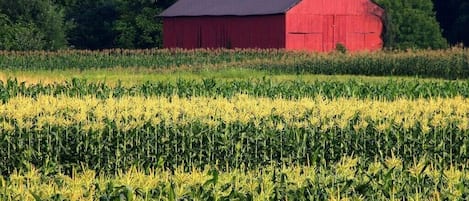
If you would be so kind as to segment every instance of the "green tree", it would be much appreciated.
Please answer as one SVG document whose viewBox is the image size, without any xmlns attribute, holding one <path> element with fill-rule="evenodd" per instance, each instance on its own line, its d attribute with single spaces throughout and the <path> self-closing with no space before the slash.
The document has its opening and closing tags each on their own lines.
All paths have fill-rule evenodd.
<svg viewBox="0 0 469 201">
<path fill-rule="evenodd" d="M 167 8 L 176 2 L 178 0 L 153 0 L 157 6 L 158 8 L 165 9 Z"/>
<path fill-rule="evenodd" d="M 74 47 L 80 49 L 100 49 L 120 47 L 123 48 L 146 48 L 161 47 L 162 39 L 162 23 L 158 15 L 162 10 L 173 4 L 177 0 L 79 0 L 53 0 L 56 4 L 64 8 L 66 12 L 66 20 L 70 22 L 73 26 L 68 33 L 69 43 Z"/>
<path fill-rule="evenodd" d="M 72 26 L 68 33 L 69 42 L 74 48 L 83 49 L 102 49 L 113 48 L 116 35 L 115 31 L 113 29 L 114 24 L 118 17 L 117 6 L 116 0 L 83 0 L 79 1 L 75 0 L 58 0 L 58 3 L 64 6 L 66 13 L 66 20 L 70 22 Z"/>
<path fill-rule="evenodd" d="M 0 14 L 0 50 L 16 50 L 20 51 L 33 50 L 39 50 L 44 49 L 46 43 L 44 39 L 45 37 L 35 25 L 30 23 L 29 24 L 21 23 L 13 24 L 6 15 Z"/>
<path fill-rule="evenodd" d="M 12 28 L 11 23 L 9 19 L 6 15 L 2 14 L 0 14 L 0 49 L 3 50 L 10 50 L 12 45 L 12 37 L 13 39 Z"/>
<path fill-rule="evenodd" d="M 447 43 L 445 39 L 442 35 L 441 29 L 435 16 L 433 9 L 433 2 L 430 0 L 378 0 L 376 1 L 386 9 L 386 26 L 385 43 L 387 47 L 403 49 L 412 48 L 432 48 L 434 49 L 447 47 Z"/>
<path fill-rule="evenodd" d="M 40 48 L 38 49 L 55 50 L 65 48 L 67 44 L 66 35 L 66 31 L 67 27 L 64 20 L 64 14 L 63 10 L 53 4 L 53 2 L 49 0 L 0 0 L 0 14 L 7 16 L 8 20 L 4 21 L 4 26 L 9 28 L 8 32 L 13 34 L 16 42 L 12 41 L 10 49 L 23 49 L 30 45 L 32 49 Z M 28 41 L 32 42 L 34 41 L 39 42 L 34 44 L 18 44 L 18 41 Z M 15 45 L 20 45 L 23 47 L 15 47 Z M 39 37 L 36 39 L 31 37 Z"/>
<path fill-rule="evenodd" d="M 119 18 L 116 22 L 114 28 L 117 34 L 116 43 L 116 47 L 127 48 L 146 48 L 161 47 L 162 43 L 162 23 L 158 15 L 161 11 L 161 9 L 157 7 L 156 1 L 142 0 L 121 0 L 119 4 Z"/>
</svg>

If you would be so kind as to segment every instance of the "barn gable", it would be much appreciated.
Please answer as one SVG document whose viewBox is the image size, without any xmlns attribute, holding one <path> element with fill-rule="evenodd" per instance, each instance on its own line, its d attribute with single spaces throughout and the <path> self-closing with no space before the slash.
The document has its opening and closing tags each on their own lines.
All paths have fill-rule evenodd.
<svg viewBox="0 0 469 201">
<path fill-rule="evenodd" d="M 377 50 L 382 48 L 383 44 L 381 36 L 383 32 L 383 20 L 384 10 L 378 5 L 370 0 L 304 0 L 286 13 L 286 48 L 296 50 L 331 51 L 335 49 L 338 44 L 344 45 L 348 49 L 352 51 L 367 50 Z"/>
</svg>

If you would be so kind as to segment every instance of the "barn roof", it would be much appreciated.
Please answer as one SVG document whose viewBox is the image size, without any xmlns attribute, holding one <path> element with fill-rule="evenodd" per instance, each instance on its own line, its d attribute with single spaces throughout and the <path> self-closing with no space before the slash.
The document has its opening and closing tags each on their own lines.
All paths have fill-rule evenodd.
<svg viewBox="0 0 469 201">
<path fill-rule="evenodd" d="M 161 16 L 166 17 L 195 16 L 237 16 L 260 15 L 282 14 L 286 12 L 297 4 L 302 0 L 178 0 L 178 1 L 162 13 Z"/>
</svg>

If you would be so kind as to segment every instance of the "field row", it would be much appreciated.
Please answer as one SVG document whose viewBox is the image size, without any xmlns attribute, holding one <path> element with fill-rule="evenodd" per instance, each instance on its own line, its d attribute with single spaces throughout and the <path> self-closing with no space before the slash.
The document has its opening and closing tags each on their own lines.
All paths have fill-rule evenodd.
<svg viewBox="0 0 469 201">
<path fill-rule="evenodd" d="M 193 51 L 175 50 L 142 50 L 138 51 L 122 50 L 90 51 L 33 52 L 0 52 L 0 69 L 21 70 L 56 70 L 77 69 L 84 70 L 89 69 L 119 67 L 127 68 L 140 67 L 158 69 L 162 71 L 175 71 L 179 70 L 190 71 L 198 71 L 206 69 L 213 70 L 231 68 L 242 68 L 262 70 L 280 73 L 293 73 L 302 74 L 306 73 L 319 74 L 341 74 L 395 76 L 414 76 L 448 78 L 469 78 L 469 50 L 461 48 L 454 48 L 446 50 L 434 50 L 399 52 L 376 52 L 372 53 L 336 54 L 293 52 L 278 50 L 197 50 Z"/>
<path fill-rule="evenodd" d="M 218 98 L 203 97 L 181 98 L 177 96 L 144 98 L 140 97 L 128 97 L 100 99 L 89 97 L 78 98 L 61 96 L 15 97 L 0 106 L 1 142 L 0 158 L 9 162 L 0 164 L 3 173 L 10 173 L 16 168 L 22 168 L 27 160 L 39 167 L 55 164 L 66 169 L 84 165 L 96 170 L 112 172 L 130 167 L 151 168 L 161 161 L 165 167 L 174 168 L 181 166 L 188 168 L 217 164 L 228 169 L 242 167 L 253 168 L 268 164 L 326 164 L 336 161 L 345 155 L 355 155 L 368 159 L 382 159 L 394 154 L 404 159 L 405 163 L 412 163 L 413 158 L 428 157 L 443 167 L 451 163 L 466 164 L 469 157 L 467 149 L 469 145 L 469 99 L 458 97 L 446 99 L 418 99 L 414 100 L 400 99 L 389 101 L 350 99 L 326 99 L 321 97 L 292 100 L 251 97 L 246 95 L 237 95 L 230 98 Z"/>
<path fill-rule="evenodd" d="M 237 80 L 229 81 L 210 79 L 204 79 L 200 81 L 180 79 L 174 82 L 161 81 L 125 86 L 119 83 L 115 85 L 109 85 L 105 83 L 87 82 L 86 80 L 74 79 L 62 83 L 46 84 L 29 84 L 10 79 L 4 82 L 0 81 L 0 101 L 6 102 L 10 99 L 18 96 L 35 97 L 42 95 L 58 96 L 62 95 L 74 97 L 92 96 L 98 98 L 102 98 L 130 96 L 142 96 L 146 97 L 163 96 L 196 97 L 202 96 L 209 97 L 232 97 L 241 93 L 256 97 L 295 99 L 320 96 L 331 99 L 343 97 L 350 98 L 392 100 L 402 98 L 412 99 L 423 98 L 450 98 L 458 96 L 469 97 L 469 81 L 449 81 L 435 80 L 431 81 L 409 80 L 394 80 L 390 79 L 382 81 L 365 81 L 351 78 L 340 81 L 303 81 L 299 80 L 285 81 L 274 81 L 270 79 L 244 80 Z"/>
<path fill-rule="evenodd" d="M 61 174 L 50 175 L 46 172 L 42 172 L 31 166 L 27 172 L 15 172 L 6 180 L 0 177 L 0 200 L 7 200 L 113 200 L 248 200 L 258 201 L 271 200 L 465 200 L 469 199 L 469 170 L 463 167 L 455 166 L 449 166 L 445 168 L 439 168 L 425 159 L 417 160 L 411 165 L 403 166 L 402 159 L 395 157 L 390 157 L 380 161 L 365 162 L 355 157 L 344 157 L 328 167 L 322 166 L 298 166 L 277 168 L 272 166 L 250 171 L 234 170 L 227 172 L 221 172 L 213 168 L 207 167 L 201 170 L 194 169 L 189 172 L 179 169 L 172 171 L 157 169 L 146 171 L 139 171 L 134 168 L 120 172 L 112 177 L 97 175 L 94 171 L 84 170 L 80 173 L 74 172 L 71 177 Z"/>
</svg>

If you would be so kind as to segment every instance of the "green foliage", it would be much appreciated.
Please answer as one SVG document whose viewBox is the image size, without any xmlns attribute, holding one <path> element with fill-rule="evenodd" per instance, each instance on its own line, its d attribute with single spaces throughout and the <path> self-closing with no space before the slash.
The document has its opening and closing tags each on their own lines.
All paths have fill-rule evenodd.
<svg viewBox="0 0 469 201">
<path fill-rule="evenodd" d="M 118 17 L 117 4 L 114 0 L 85 0 L 81 1 L 75 1 L 64 3 L 62 4 L 67 4 L 66 9 L 66 19 L 70 21 L 73 25 L 67 34 L 71 45 L 75 48 L 82 49 L 102 49 L 114 47 L 117 34 L 112 30 Z"/>
<path fill-rule="evenodd" d="M 337 44 L 336 45 L 336 51 L 340 53 L 346 53 L 347 51 L 347 49 L 343 44 L 339 43 Z"/>
<path fill-rule="evenodd" d="M 69 41 L 75 48 L 82 49 L 104 49 L 117 47 L 130 49 L 139 48 L 149 48 L 160 47 L 162 39 L 161 37 L 162 29 L 161 21 L 157 16 L 161 9 L 157 7 L 156 1 L 141 0 L 137 1 L 123 0 L 107 0 L 63 1 L 56 1 L 65 8 L 67 13 L 66 17 L 74 26 L 68 33 Z"/>
<path fill-rule="evenodd" d="M 433 4 L 431 0 L 378 0 L 376 1 L 386 9 L 386 29 L 385 42 L 387 47 L 392 48 L 404 49 L 413 48 L 431 48 L 435 49 L 447 47 L 447 42 L 442 36 L 441 30 L 435 16 L 433 9 Z"/>
<path fill-rule="evenodd" d="M 43 49 L 45 45 L 44 36 L 38 29 L 34 24 L 28 23 L 27 24 L 23 23 L 19 23 L 13 24 L 7 16 L 0 14 L 0 50 L 19 50 L 23 51 L 32 50 L 38 50 Z"/>
<path fill-rule="evenodd" d="M 157 0 L 156 3 L 157 7 L 160 8 L 165 9 L 167 8 L 176 2 L 178 0 Z"/>
<path fill-rule="evenodd" d="M 65 34 L 67 27 L 64 21 L 64 14 L 62 10 L 58 8 L 49 0 L 37 0 L 33 1 L 25 0 L 4 0 L 0 2 L 0 13 L 8 17 L 10 23 L 6 23 L 10 25 L 6 34 L 11 36 L 6 38 L 4 43 L 9 45 L 3 45 L 2 49 L 11 50 L 34 50 L 38 49 L 55 50 L 66 47 L 67 43 Z"/>
<path fill-rule="evenodd" d="M 136 1 L 132 0 L 123 0 L 119 6 L 119 19 L 117 20 L 113 29 L 117 32 L 116 47 L 131 49 L 140 48 L 147 48 L 162 47 L 162 22 L 158 15 L 162 10 L 157 8 L 155 3 L 151 1 L 145 0 Z"/>
</svg>

